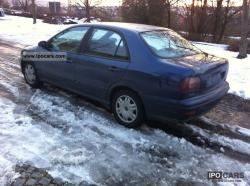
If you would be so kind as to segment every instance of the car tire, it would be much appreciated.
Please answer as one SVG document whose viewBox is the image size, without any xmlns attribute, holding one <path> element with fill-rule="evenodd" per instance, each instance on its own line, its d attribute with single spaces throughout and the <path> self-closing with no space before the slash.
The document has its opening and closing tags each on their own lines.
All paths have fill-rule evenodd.
<svg viewBox="0 0 250 186">
<path fill-rule="evenodd" d="M 138 95 L 135 93 L 131 91 L 127 90 L 120 90 L 114 94 L 112 101 L 112 111 L 116 120 L 122 125 L 129 128 L 136 128 L 142 125 L 143 122 L 145 117 L 143 104 L 142 103 Z"/>
<path fill-rule="evenodd" d="M 24 78 L 27 84 L 28 84 L 33 88 L 38 88 L 42 86 L 42 82 L 40 80 L 38 76 L 37 71 L 33 63 L 29 62 L 26 62 L 23 67 L 23 70 Z"/>
</svg>

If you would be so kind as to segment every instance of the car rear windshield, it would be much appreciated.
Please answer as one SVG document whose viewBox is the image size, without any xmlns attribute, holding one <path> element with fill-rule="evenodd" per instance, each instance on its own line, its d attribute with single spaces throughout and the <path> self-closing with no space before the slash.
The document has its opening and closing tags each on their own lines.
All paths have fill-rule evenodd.
<svg viewBox="0 0 250 186">
<path fill-rule="evenodd" d="M 146 43 L 155 54 L 162 58 L 172 58 L 188 56 L 198 54 L 203 52 L 197 48 L 191 43 L 179 35 L 175 32 L 170 30 L 157 30 L 155 31 L 150 31 L 141 33 L 142 38 L 143 38 Z"/>
</svg>

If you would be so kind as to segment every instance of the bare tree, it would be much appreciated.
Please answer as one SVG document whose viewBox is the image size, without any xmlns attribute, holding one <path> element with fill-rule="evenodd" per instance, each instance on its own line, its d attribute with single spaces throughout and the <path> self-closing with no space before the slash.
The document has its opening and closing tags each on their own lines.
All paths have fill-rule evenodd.
<svg viewBox="0 0 250 186">
<path fill-rule="evenodd" d="M 17 2 L 20 9 L 24 11 L 24 12 L 28 12 L 29 11 L 30 1 L 31 0 L 18 0 Z"/>
<path fill-rule="evenodd" d="M 147 0 L 123 0 L 122 5 L 121 11 L 122 15 L 123 21 L 130 22 L 138 23 L 149 24 L 148 7 Z M 156 15 L 151 15 L 154 16 Z M 158 18 L 159 20 L 159 17 Z"/>
<path fill-rule="evenodd" d="M 91 10 L 95 8 L 96 6 L 100 4 L 101 0 L 79 0 L 76 4 L 77 6 L 82 8 L 85 12 L 86 21 L 89 22 L 91 21 L 90 16 L 91 18 Z"/>
<path fill-rule="evenodd" d="M 218 35 L 218 28 L 221 21 L 222 11 L 223 5 L 222 5 L 224 0 L 217 0 L 216 5 L 215 11 L 214 13 L 215 17 L 215 21 L 214 22 L 212 34 L 213 34 L 213 41 L 215 42 L 217 38 L 216 36 Z"/>
<path fill-rule="evenodd" d="M 241 59 L 246 58 L 247 56 L 247 52 L 248 38 L 247 40 L 249 33 L 249 12 L 250 4 L 250 0 L 244 0 L 243 3 L 242 7 L 242 11 L 241 28 L 241 38 L 239 48 L 239 53 L 238 58 Z"/>
<path fill-rule="evenodd" d="M 235 1 L 233 0 L 192 0 L 190 4 L 186 3 L 185 14 L 183 18 L 186 19 L 187 27 L 189 34 L 189 39 L 198 40 L 202 41 L 206 39 L 210 39 L 211 38 L 213 42 L 220 43 L 223 38 L 225 34 L 228 25 L 233 19 L 239 13 L 241 8 L 234 5 Z M 212 38 L 208 35 L 211 34 Z"/>
<path fill-rule="evenodd" d="M 166 5 L 167 19 L 167 24 L 168 28 L 171 28 L 171 16 L 172 18 L 171 14 L 171 10 L 173 6 L 177 5 L 179 1 L 182 1 L 180 0 L 166 0 Z"/>
<path fill-rule="evenodd" d="M 145 24 L 158 25 L 162 26 L 165 20 L 166 6 L 166 0 L 123 0 L 121 12 L 122 12 L 122 16 L 124 21 L 129 22 L 140 23 Z"/>
<path fill-rule="evenodd" d="M 0 0 L 0 7 L 7 8 L 11 7 L 10 6 L 8 1 L 6 0 Z"/>
<path fill-rule="evenodd" d="M 208 12 L 208 1 L 206 0 L 192 0 L 192 1 L 191 5 L 190 5 L 186 3 L 186 15 L 187 25 L 187 29 L 189 33 L 189 39 L 201 41 L 208 33 L 208 29 L 207 29 L 209 25 L 208 23 L 209 19 Z"/>
<path fill-rule="evenodd" d="M 7 2 L 4 0 L 0 0 L 0 6 L 3 6 L 4 2 L 5 3 Z"/>
<path fill-rule="evenodd" d="M 213 37 L 213 42 L 220 43 L 225 33 L 226 28 L 230 20 L 241 11 L 241 7 L 236 7 L 233 0 L 217 0 L 216 6 L 214 9 L 214 20 L 212 33 Z M 222 5 L 225 4 L 224 6 Z"/>
</svg>

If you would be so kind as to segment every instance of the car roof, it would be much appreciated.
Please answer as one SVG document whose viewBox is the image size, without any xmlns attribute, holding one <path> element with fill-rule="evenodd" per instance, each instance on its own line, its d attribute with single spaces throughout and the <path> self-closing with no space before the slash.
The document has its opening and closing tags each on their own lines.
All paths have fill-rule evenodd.
<svg viewBox="0 0 250 186">
<path fill-rule="evenodd" d="M 100 22 L 98 23 L 91 23 L 81 24 L 83 25 L 100 26 L 113 29 L 112 28 L 125 31 L 143 32 L 157 30 L 169 30 L 169 29 L 162 27 L 150 25 L 141 24 L 133 23 L 114 22 Z"/>
</svg>

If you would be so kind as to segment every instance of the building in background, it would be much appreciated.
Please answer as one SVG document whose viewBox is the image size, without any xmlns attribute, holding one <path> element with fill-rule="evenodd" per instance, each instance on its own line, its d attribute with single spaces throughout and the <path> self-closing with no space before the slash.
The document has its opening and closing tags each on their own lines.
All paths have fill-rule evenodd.
<svg viewBox="0 0 250 186">
<path fill-rule="evenodd" d="M 48 2 L 49 6 L 49 9 L 51 14 L 56 14 L 60 13 L 61 9 L 61 3 L 59 2 L 52 1 L 54 2 Z"/>
</svg>

